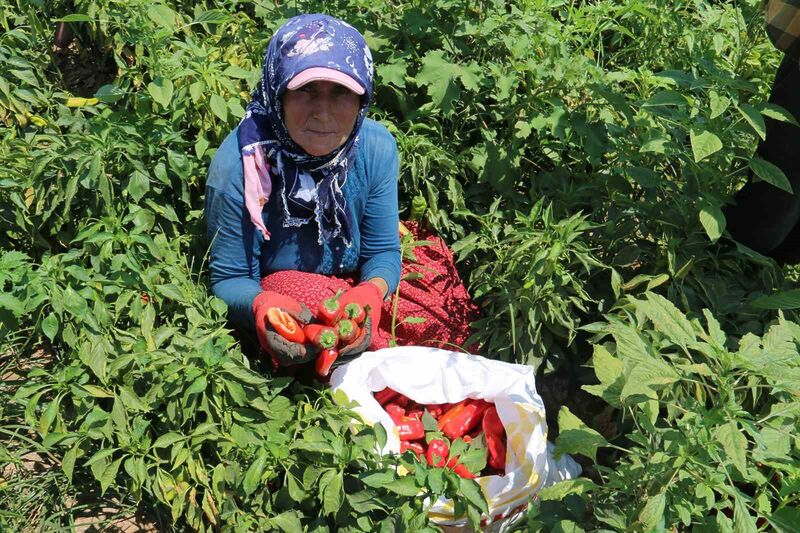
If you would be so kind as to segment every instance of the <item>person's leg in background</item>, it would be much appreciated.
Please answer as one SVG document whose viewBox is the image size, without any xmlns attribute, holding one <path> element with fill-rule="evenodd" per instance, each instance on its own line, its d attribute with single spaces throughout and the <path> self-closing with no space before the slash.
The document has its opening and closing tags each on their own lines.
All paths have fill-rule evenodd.
<svg viewBox="0 0 800 533">
<path fill-rule="evenodd" d="M 752 175 L 748 182 L 734 197 L 735 204 L 726 207 L 725 212 L 728 229 L 734 239 L 759 252 L 785 262 L 789 259 L 800 260 L 800 251 L 795 250 L 800 242 L 800 230 L 795 230 L 800 216 L 800 128 L 787 122 L 766 118 L 767 131 L 766 140 L 761 142 L 757 150 L 759 156 L 779 167 L 790 181 L 794 194 L 790 194 L 762 181 L 754 182 Z M 800 64 L 799 59 L 786 55 L 778 70 L 769 101 L 786 109 L 800 122 Z"/>
</svg>

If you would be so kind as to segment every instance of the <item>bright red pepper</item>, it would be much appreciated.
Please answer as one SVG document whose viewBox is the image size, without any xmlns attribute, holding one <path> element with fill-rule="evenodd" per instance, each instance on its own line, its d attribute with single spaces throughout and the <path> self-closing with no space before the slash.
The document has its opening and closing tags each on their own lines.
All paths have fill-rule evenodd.
<svg viewBox="0 0 800 533">
<path fill-rule="evenodd" d="M 318 375 L 323 377 L 328 375 L 332 365 L 338 357 L 339 353 L 335 348 L 329 348 L 321 351 L 318 355 L 315 361 L 315 369 Z"/>
<path fill-rule="evenodd" d="M 425 407 L 434 419 L 438 419 L 443 413 L 442 405 L 438 404 L 432 404 L 425 406 Z"/>
<path fill-rule="evenodd" d="M 402 420 L 405 415 L 405 409 L 393 403 L 388 403 L 384 408 L 389 415 L 391 419 L 396 423 L 394 424 L 399 424 Z"/>
<path fill-rule="evenodd" d="M 465 406 L 464 401 L 453 406 L 448 410 L 439 418 L 437 424 L 440 431 L 443 427 L 463 410 Z"/>
<path fill-rule="evenodd" d="M 271 326 L 284 338 L 292 342 L 301 343 L 305 342 L 305 337 L 303 329 L 297 321 L 288 313 L 277 307 L 270 307 L 267 311 L 267 318 Z"/>
<path fill-rule="evenodd" d="M 390 402 L 399 395 L 399 393 L 388 387 L 380 391 L 375 392 L 374 396 L 376 400 L 381 406 L 385 406 L 386 404 Z"/>
<path fill-rule="evenodd" d="M 309 324 L 303 329 L 305 336 L 313 345 L 319 349 L 326 349 L 335 348 L 338 343 L 338 336 L 335 329 L 329 326 L 314 324 Z"/>
<path fill-rule="evenodd" d="M 407 416 L 421 420 L 424 413 L 425 412 L 419 409 L 409 409 L 407 412 Z"/>
<path fill-rule="evenodd" d="M 428 465 L 436 467 L 443 467 L 447 463 L 449 451 L 448 445 L 442 439 L 433 439 L 428 443 L 428 447 L 426 451 L 426 458 Z"/>
<path fill-rule="evenodd" d="M 506 459 L 505 430 L 497 413 L 496 407 L 493 404 L 485 413 L 483 418 L 482 425 L 486 440 L 488 452 L 487 462 L 492 468 L 504 470 Z"/>
<path fill-rule="evenodd" d="M 414 451 L 418 459 L 420 459 L 421 455 L 425 453 L 425 449 L 421 443 L 417 442 L 413 442 L 401 441 L 400 448 L 401 454 L 408 450 Z"/>
<path fill-rule="evenodd" d="M 463 409 L 443 424 L 439 421 L 439 426 L 441 430 L 446 436 L 452 440 L 459 438 L 466 434 L 480 423 L 485 412 L 491 404 L 480 400 L 472 400 L 465 403 Z"/>
<path fill-rule="evenodd" d="M 366 311 L 364 307 L 360 304 L 355 302 L 351 302 L 345 306 L 343 311 L 343 315 L 347 318 L 354 321 L 357 325 L 362 325 L 366 317 Z"/>
<path fill-rule="evenodd" d="M 473 473 L 464 465 L 460 463 L 453 467 L 453 471 L 458 475 L 463 478 L 470 479 L 474 479 L 478 477 L 477 475 Z"/>
<path fill-rule="evenodd" d="M 350 343 L 357 338 L 360 331 L 359 327 L 351 319 L 343 319 L 339 321 L 337 326 L 339 338 L 342 343 L 346 345 Z"/>
<path fill-rule="evenodd" d="M 422 421 L 407 417 L 403 417 L 400 422 L 396 424 L 398 431 L 398 436 L 401 441 L 413 441 L 424 437 L 425 433 L 424 427 Z"/>
<path fill-rule="evenodd" d="M 334 326 L 340 317 L 342 310 L 339 301 L 339 297 L 342 295 L 343 291 L 338 291 L 335 295 L 320 302 L 317 311 L 317 319 L 329 326 Z"/>
</svg>

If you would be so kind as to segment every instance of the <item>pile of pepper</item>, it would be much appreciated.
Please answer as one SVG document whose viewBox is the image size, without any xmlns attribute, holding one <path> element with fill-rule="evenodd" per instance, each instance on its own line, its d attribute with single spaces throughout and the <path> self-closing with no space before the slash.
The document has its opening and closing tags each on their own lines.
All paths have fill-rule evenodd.
<svg viewBox="0 0 800 533">
<path fill-rule="evenodd" d="M 437 404 L 421 405 L 389 387 L 374 393 L 375 399 L 386 411 L 396 425 L 401 443 L 401 452 L 413 451 L 420 461 L 424 459 L 429 466 L 450 468 L 458 475 L 465 478 L 474 478 L 485 475 L 503 474 L 505 470 L 506 452 L 506 434 L 493 403 L 469 398 L 454 404 Z"/>
<path fill-rule="evenodd" d="M 268 309 L 267 318 L 274 329 L 284 338 L 292 342 L 304 343 L 308 342 L 319 352 L 315 360 L 315 370 L 320 377 L 325 377 L 330 373 L 331 367 L 338 357 L 340 348 L 350 346 L 359 338 L 370 308 L 354 302 L 341 307 L 339 299 L 343 291 L 339 291 L 336 295 L 321 302 L 318 307 L 316 318 L 319 323 L 312 323 L 302 327 L 291 315 L 276 307 Z"/>
</svg>

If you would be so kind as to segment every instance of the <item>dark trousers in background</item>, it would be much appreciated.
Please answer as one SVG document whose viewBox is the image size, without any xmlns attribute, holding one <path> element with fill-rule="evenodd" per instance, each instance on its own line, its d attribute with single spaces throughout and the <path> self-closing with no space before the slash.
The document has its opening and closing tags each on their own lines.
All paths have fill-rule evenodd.
<svg viewBox="0 0 800 533">
<path fill-rule="evenodd" d="M 790 181 L 794 194 L 787 193 L 763 181 L 754 182 L 752 175 L 748 182 L 734 197 L 735 203 L 725 209 L 728 229 L 734 239 L 761 253 L 772 257 L 780 263 L 800 263 L 800 173 L 800 128 L 789 123 L 766 118 L 767 133 L 766 140 L 760 143 L 757 150 L 759 156 L 779 167 Z M 800 123 L 800 60 L 785 56 L 777 72 L 769 102 L 786 108 Z"/>
</svg>

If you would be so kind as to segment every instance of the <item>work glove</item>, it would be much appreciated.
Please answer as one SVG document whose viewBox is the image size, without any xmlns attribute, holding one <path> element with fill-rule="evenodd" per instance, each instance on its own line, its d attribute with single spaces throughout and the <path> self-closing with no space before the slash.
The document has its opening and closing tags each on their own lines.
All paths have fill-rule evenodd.
<svg viewBox="0 0 800 533">
<path fill-rule="evenodd" d="M 311 322 L 313 316 L 309 309 L 303 304 L 290 297 L 271 291 L 264 291 L 255 298 L 253 304 L 256 332 L 260 345 L 272 358 L 273 366 L 287 366 L 305 363 L 314 359 L 318 351 L 310 342 L 293 342 L 280 335 L 269 322 L 267 315 L 269 308 L 277 308 L 288 314 L 298 322 L 300 328 Z"/>
<path fill-rule="evenodd" d="M 368 305 L 368 316 L 365 320 L 363 330 L 370 331 L 370 337 L 366 341 L 366 345 L 362 351 L 365 351 L 369 346 L 372 339 L 377 339 L 379 322 L 380 323 L 383 300 L 382 290 L 376 285 L 368 281 L 365 281 L 343 293 L 339 300 L 342 310 L 346 310 L 346 306 L 351 303 L 357 303 L 366 308 Z M 364 338 L 357 338 L 356 341 L 364 342 Z M 343 348 L 339 353 L 345 353 Z"/>
</svg>

